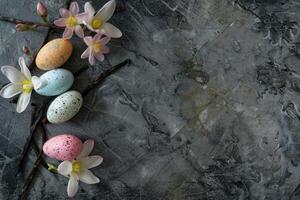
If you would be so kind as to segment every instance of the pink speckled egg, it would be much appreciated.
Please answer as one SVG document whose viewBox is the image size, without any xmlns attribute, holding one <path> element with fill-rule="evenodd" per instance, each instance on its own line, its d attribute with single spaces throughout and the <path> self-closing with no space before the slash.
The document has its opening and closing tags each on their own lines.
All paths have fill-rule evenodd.
<svg viewBox="0 0 300 200">
<path fill-rule="evenodd" d="M 73 135 L 67 134 L 61 134 L 63 135 L 58 135 L 49 139 L 43 146 L 43 151 L 46 155 L 50 157 L 61 161 L 68 160 L 72 160 L 76 158 L 81 152 L 83 147 L 82 141 L 77 137 Z"/>
</svg>

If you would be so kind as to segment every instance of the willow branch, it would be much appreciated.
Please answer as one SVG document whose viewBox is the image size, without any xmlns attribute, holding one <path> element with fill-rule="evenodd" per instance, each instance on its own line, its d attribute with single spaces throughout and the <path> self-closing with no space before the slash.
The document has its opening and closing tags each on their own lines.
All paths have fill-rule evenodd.
<svg viewBox="0 0 300 200">
<path fill-rule="evenodd" d="M 55 29 L 64 29 L 63 27 L 59 27 L 53 24 L 48 23 L 50 24 L 36 22 L 28 21 L 23 20 L 14 18 L 13 17 L 1 16 L 0 14 L 0 21 L 2 21 L 15 24 L 22 24 L 31 25 L 37 27 L 43 27 Z"/>
<path fill-rule="evenodd" d="M 129 59 L 127 59 L 122 62 L 110 68 L 102 73 L 97 77 L 95 79 L 92 83 L 93 84 L 88 85 L 88 86 L 82 93 L 83 96 L 86 96 L 89 92 L 103 81 L 109 76 L 119 70 L 126 65 L 130 64 L 131 62 L 131 60 Z"/>
</svg>

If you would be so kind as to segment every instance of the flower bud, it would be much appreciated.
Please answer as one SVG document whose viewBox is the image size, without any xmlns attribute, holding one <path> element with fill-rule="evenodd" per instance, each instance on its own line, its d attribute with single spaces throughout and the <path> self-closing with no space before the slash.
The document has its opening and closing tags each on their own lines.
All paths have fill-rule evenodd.
<svg viewBox="0 0 300 200">
<path fill-rule="evenodd" d="M 37 14 L 42 17 L 45 18 L 43 17 L 47 17 L 48 12 L 47 14 L 47 9 L 45 5 L 41 2 L 38 2 L 37 7 Z"/>
<path fill-rule="evenodd" d="M 30 30 L 31 26 L 30 28 L 30 25 L 19 23 L 18 25 L 17 23 L 15 27 L 17 31 L 26 31 Z"/>
<path fill-rule="evenodd" d="M 23 53 L 29 55 L 30 53 L 30 51 L 28 47 L 24 46 L 22 48 Z"/>
</svg>

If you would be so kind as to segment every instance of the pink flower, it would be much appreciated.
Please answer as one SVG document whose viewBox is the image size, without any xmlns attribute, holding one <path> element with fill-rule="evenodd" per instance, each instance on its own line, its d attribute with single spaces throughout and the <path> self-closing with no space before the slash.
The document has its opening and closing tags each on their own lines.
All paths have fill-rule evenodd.
<svg viewBox="0 0 300 200">
<path fill-rule="evenodd" d="M 97 60 L 102 61 L 104 60 L 104 55 L 102 54 L 106 54 L 109 53 L 109 48 L 106 46 L 105 45 L 110 41 L 110 37 L 104 36 L 103 38 L 101 33 L 98 33 L 93 37 L 90 36 L 84 37 L 84 41 L 88 47 L 83 53 L 81 56 L 82 59 L 89 58 L 89 63 L 92 65 L 96 64 L 95 63 L 95 56 Z"/>
<path fill-rule="evenodd" d="M 107 22 L 112 16 L 115 10 L 116 6 L 116 2 L 115 0 L 111 0 L 108 2 L 96 13 L 90 2 L 86 2 L 84 6 L 85 12 L 86 13 L 88 13 L 88 17 L 84 21 L 85 25 L 92 31 L 97 32 L 99 32 L 108 36 L 112 38 L 118 38 L 122 36 L 121 32 L 118 28 L 111 24 Z"/>
<path fill-rule="evenodd" d="M 70 6 L 70 10 L 68 10 L 64 8 L 62 8 L 59 10 L 60 14 L 63 18 L 56 20 L 54 22 L 55 25 L 61 27 L 66 27 L 63 34 L 63 38 L 71 39 L 70 38 L 72 37 L 74 30 L 78 37 L 82 38 L 84 37 L 84 33 L 82 28 L 80 24 L 83 24 L 83 22 L 88 16 L 88 14 L 86 13 L 82 13 L 78 14 L 79 12 L 79 7 L 77 2 L 72 2 Z"/>
</svg>

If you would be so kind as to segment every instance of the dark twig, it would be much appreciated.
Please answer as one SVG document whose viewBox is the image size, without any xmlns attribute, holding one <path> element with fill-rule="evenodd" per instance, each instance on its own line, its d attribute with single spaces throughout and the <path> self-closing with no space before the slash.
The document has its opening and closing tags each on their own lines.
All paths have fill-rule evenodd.
<svg viewBox="0 0 300 200">
<path fill-rule="evenodd" d="M 38 143 L 37 145 L 36 141 L 33 141 L 32 145 L 33 143 L 33 148 L 35 152 L 36 156 L 38 156 L 40 152 L 41 151 L 43 151 L 38 147 Z M 44 168 L 48 170 L 48 166 L 44 159 L 42 159 L 41 163 Z"/>
<path fill-rule="evenodd" d="M 24 186 L 22 187 L 22 191 L 20 195 L 19 194 L 19 199 L 22 200 L 24 200 L 25 199 L 30 186 L 36 173 L 37 173 L 37 170 L 42 161 L 43 157 L 43 151 L 41 150 L 37 157 L 37 158 L 30 173 L 25 182 Z"/>
<path fill-rule="evenodd" d="M 115 72 L 121 69 L 122 67 L 131 63 L 131 60 L 129 59 L 127 59 L 122 62 L 110 68 L 102 73 L 89 85 L 88 86 L 82 93 L 83 96 L 85 96 L 95 87 L 103 81 L 109 76 Z"/>
<path fill-rule="evenodd" d="M 44 164 L 42 165 L 47 168 L 47 164 L 43 161 L 43 153 L 42 149 L 40 149 L 35 162 L 29 175 L 26 180 L 19 198 L 21 200 L 25 199 L 30 186 L 37 171 L 40 164 Z M 38 117 L 39 119 L 37 124 L 35 130 L 41 134 L 42 138 L 42 143 L 44 143 L 47 139 L 46 131 L 43 122 L 40 120 L 42 119 L 39 115 Z M 40 110 L 44 111 L 42 112 L 43 114 L 46 109 L 44 107 Z"/>
<path fill-rule="evenodd" d="M 63 27 L 59 27 L 54 25 L 55 24 L 48 24 L 36 22 L 28 21 L 17 19 L 12 17 L 0 16 L 0 21 L 4 21 L 9 23 L 18 24 L 22 24 L 31 25 L 37 27 L 45 27 L 55 29 L 64 29 Z"/>
<path fill-rule="evenodd" d="M 33 138 L 33 136 L 35 132 L 36 128 L 42 117 L 44 113 L 44 106 L 42 106 L 37 112 L 38 114 L 35 119 L 32 120 L 32 124 L 31 124 L 29 136 L 27 138 L 21 154 L 21 157 L 16 174 L 18 174 L 22 168 L 23 162 L 24 164 L 25 159 L 30 147 L 30 144 Z"/>
<path fill-rule="evenodd" d="M 89 67 L 87 66 L 84 67 L 75 72 L 74 71 L 74 75 L 75 77 L 80 75 L 82 73 L 89 69 Z"/>
</svg>

